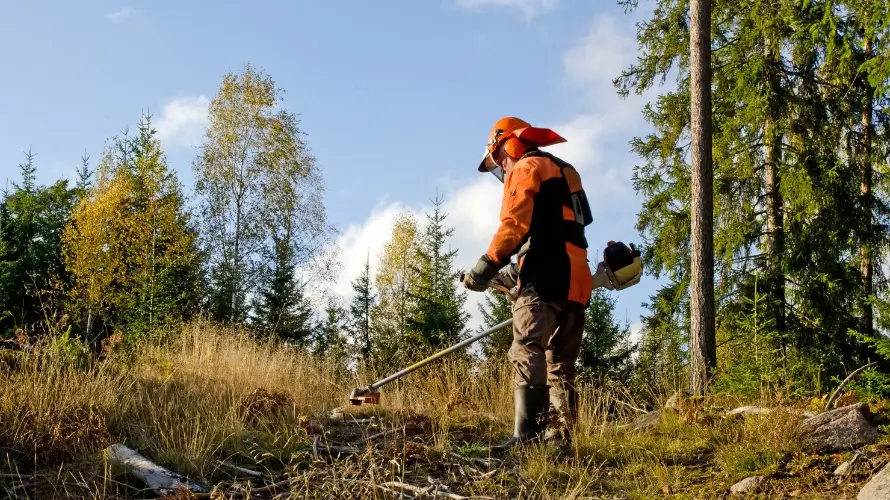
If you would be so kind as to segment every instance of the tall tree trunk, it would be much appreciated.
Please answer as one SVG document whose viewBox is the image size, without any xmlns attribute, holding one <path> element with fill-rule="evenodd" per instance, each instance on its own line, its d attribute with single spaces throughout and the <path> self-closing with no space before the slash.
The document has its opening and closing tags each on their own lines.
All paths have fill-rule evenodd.
<svg viewBox="0 0 890 500">
<path fill-rule="evenodd" d="M 861 206 L 864 212 L 862 234 L 862 239 L 866 240 L 871 237 L 872 227 L 872 211 L 871 194 L 873 178 L 873 172 L 871 155 L 872 119 L 874 92 L 874 87 L 863 77 L 865 90 L 862 103 L 861 119 L 860 156 Z M 870 245 L 866 242 L 862 242 L 860 250 L 860 270 L 863 282 L 864 299 L 862 307 L 862 313 L 863 333 L 869 334 L 873 333 L 873 309 L 869 301 L 873 292 L 873 261 Z M 872 40 L 865 40 L 863 60 L 867 61 L 871 57 Z"/>
<path fill-rule="evenodd" d="M 690 7 L 691 24 L 690 29 L 691 70 L 690 81 L 691 103 L 692 205 L 691 238 L 691 350 L 689 385 L 690 392 L 702 396 L 706 391 L 711 372 L 716 365 L 713 232 L 713 190 L 712 131 L 710 43 L 711 15 L 710 0 L 691 0 Z"/>
<path fill-rule="evenodd" d="M 238 291 L 240 284 L 240 278 L 239 274 L 240 268 L 240 256 L 241 216 L 242 207 L 240 197 L 236 201 L 235 233 L 234 236 L 234 250 L 232 270 L 232 290 L 231 305 L 230 320 L 233 330 L 236 322 L 237 300 Z"/>
<path fill-rule="evenodd" d="M 781 198 L 779 164 L 781 160 L 782 144 L 782 137 L 776 129 L 778 120 L 780 83 L 777 70 L 778 56 L 774 42 L 768 38 L 765 41 L 765 52 L 769 89 L 768 114 L 764 124 L 765 162 L 765 193 L 767 224 L 766 244 L 767 256 L 768 295 L 770 299 L 768 310 L 774 322 L 775 329 L 780 332 L 785 331 L 785 285 L 781 265 L 784 251 L 783 202 Z"/>
</svg>

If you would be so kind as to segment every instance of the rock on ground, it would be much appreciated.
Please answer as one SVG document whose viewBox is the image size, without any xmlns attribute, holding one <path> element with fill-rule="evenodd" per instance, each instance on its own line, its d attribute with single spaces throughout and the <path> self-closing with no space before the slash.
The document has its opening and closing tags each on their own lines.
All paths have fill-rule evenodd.
<svg viewBox="0 0 890 500">
<path fill-rule="evenodd" d="M 755 406 L 743 406 L 730 411 L 725 414 L 728 417 L 739 415 L 755 415 L 768 414 L 774 411 L 770 408 L 766 408 Z"/>
<path fill-rule="evenodd" d="M 740 494 L 746 493 L 755 489 L 765 480 L 765 476 L 753 476 L 744 479 L 731 486 L 730 493 L 735 495 Z"/>
<path fill-rule="evenodd" d="M 851 459 L 846 461 L 840 465 L 836 468 L 833 474 L 836 476 L 845 476 L 851 474 L 854 470 L 865 458 L 861 453 L 857 452 Z"/>
<path fill-rule="evenodd" d="M 881 471 L 874 475 L 871 479 L 860 491 L 856 500 L 885 500 L 890 498 L 890 464 L 887 464 Z"/>
<path fill-rule="evenodd" d="M 875 442 L 878 437 L 878 432 L 868 419 L 870 415 L 868 406 L 864 404 L 855 404 L 826 412 L 804 420 L 799 427 L 798 431 L 809 447 L 818 452 L 829 452 L 855 448 Z"/>
<path fill-rule="evenodd" d="M 663 408 L 667 410 L 678 411 L 679 409 L 679 402 L 680 398 L 688 398 L 692 394 L 684 391 L 676 391 L 665 403 Z"/>
<path fill-rule="evenodd" d="M 630 427 L 635 431 L 644 429 L 652 427 L 656 425 L 660 422 L 661 418 L 661 410 L 654 410 L 639 417 L 632 423 Z"/>
</svg>

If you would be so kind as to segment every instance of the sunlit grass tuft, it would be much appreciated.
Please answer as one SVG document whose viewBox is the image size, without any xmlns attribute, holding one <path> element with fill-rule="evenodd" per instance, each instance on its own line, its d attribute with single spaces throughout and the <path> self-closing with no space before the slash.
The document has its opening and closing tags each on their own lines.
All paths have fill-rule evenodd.
<svg viewBox="0 0 890 500">
<path fill-rule="evenodd" d="M 360 376 L 345 375 L 337 365 L 238 331 L 197 323 L 143 345 L 128 356 L 94 359 L 73 358 L 48 347 L 27 354 L 6 352 L 0 382 L 0 442 L 6 483 L 17 484 L 26 498 L 137 498 L 141 486 L 109 469 L 100 452 L 111 443 L 121 442 L 168 468 L 212 484 L 231 479 L 231 472 L 220 467 L 220 460 L 262 472 L 267 477 L 300 477 L 292 486 L 294 495 L 381 498 L 375 484 L 391 480 L 422 484 L 430 477 L 457 485 L 463 493 L 503 498 L 590 498 L 626 495 L 631 498 L 710 496 L 746 475 L 761 474 L 806 485 L 808 476 L 814 488 L 825 487 L 827 462 L 802 455 L 794 430 L 801 417 L 799 409 L 777 410 L 768 415 L 724 419 L 724 409 L 746 401 L 722 396 L 682 401 L 679 412 L 663 412 L 656 426 L 636 432 L 624 425 L 642 414 L 644 404 L 631 389 L 612 383 L 580 386 L 580 412 L 573 450 L 559 457 L 543 445 L 495 456 L 488 447 L 510 436 L 513 414 L 512 372 L 505 361 L 474 366 L 458 358 L 446 358 L 381 389 L 381 406 L 349 407 L 346 397 L 353 388 L 366 385 L 392 369 L 363 369 Z M 330 458 L 318 457 L 318 448 L 338 441 L 354 443 L 391 427 L 398 431 L 363 447 L 361 454 Z M 325 416 L 338 407 L 346 420 L 379 416 L 381 425 L 366 427 L 336 423 Z M 764 398 L 752 403 L 789 408 L 786 400 Z M 502 459 L 493 471 L 473 459 Z M 41 474 L 33 484 L 14 476 L 29 477 L 35 471 Z"/>
</svg>

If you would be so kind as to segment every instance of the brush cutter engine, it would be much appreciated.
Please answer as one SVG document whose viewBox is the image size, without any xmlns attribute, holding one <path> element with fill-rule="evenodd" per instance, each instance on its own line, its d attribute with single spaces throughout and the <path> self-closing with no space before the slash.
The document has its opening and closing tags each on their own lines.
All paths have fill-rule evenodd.
<svg viewBox="0 0 890 500">
<path fill-rule="evenodd" d="M 632 242 L 629 246 L 621 242 L 609 241 L 606 248 L 603 253 L 603 265 L 606 275 L 614 290 L 622 290 L 638 283 L 642 277 L 643 269 L 642 265 L 641 254 Z"/>
</svg>

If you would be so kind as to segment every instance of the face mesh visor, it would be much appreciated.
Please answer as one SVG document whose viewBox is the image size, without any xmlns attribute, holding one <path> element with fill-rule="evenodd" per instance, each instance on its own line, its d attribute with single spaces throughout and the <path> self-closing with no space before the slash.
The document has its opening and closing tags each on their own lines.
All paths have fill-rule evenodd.
<svg viewBox="0 0 890 500">
<path fill-rule="evenodd" d="M 484 167 L 487 167 L 489 172 L 493 174 L 502 184 L 504 181 L 504 177 L 505 177 L 503 168 L 497 165 L 494 161 L 490 153 L 486 149 L 483 159 L 483 163 Z"/>
<path fill-rule="evenodd" d="M 490 171 L 502 184 L 504 181 L 504 172 L 502 168 L 498 166 L 495 167 L 495 168 Z"/>
</svg>

